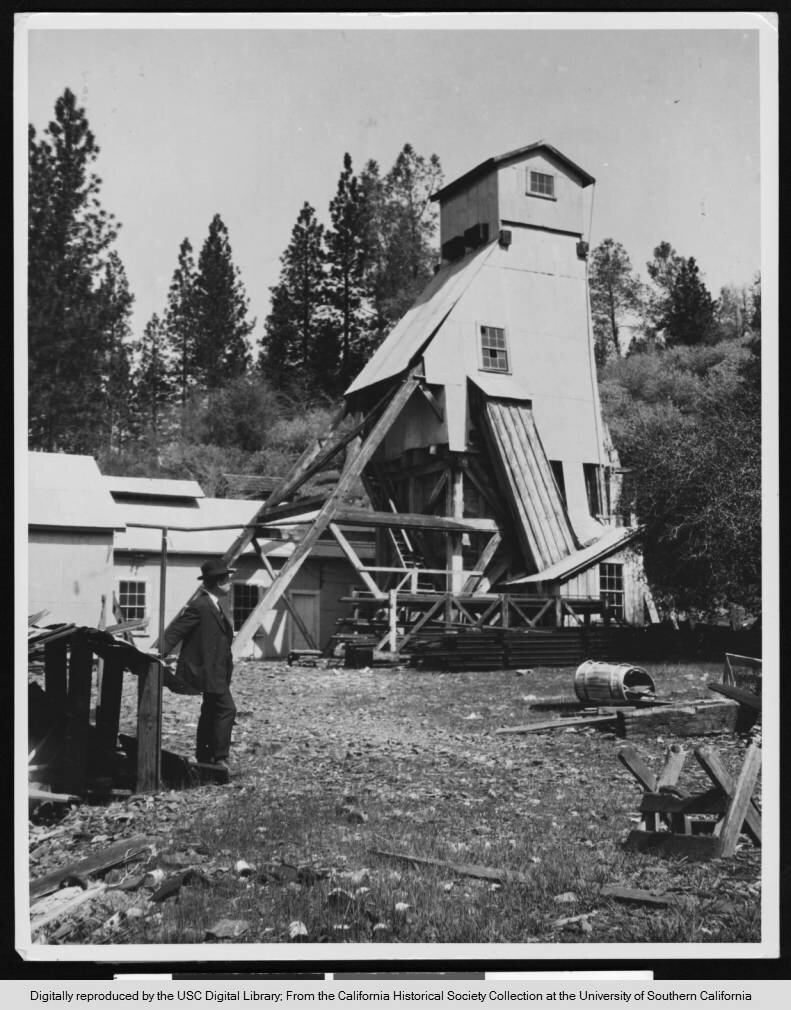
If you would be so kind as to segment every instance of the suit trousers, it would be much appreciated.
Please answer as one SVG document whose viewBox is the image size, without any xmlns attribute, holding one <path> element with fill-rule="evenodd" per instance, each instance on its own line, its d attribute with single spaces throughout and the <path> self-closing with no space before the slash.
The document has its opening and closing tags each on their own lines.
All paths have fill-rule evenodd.
<svg viewBox="0 0 791 1010">
<path fill-rule="evenodd" d="M 232 730 L 236 714 L 236 707 L 230 691 L 230 687 L 226 687 L 225 691 L 221 693 L 204 692 L 197 732 L 196 758 L 200 762 L 212 762 L 228 759 L 230 748 Z"/>
</svg>

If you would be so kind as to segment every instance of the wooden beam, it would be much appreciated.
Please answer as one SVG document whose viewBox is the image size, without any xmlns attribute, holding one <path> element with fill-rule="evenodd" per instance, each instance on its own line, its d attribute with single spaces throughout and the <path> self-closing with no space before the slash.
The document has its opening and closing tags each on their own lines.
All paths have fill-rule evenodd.
<svg viewBox="0 0 791 1010">
<path fill-rule="evenodd" d="M 129 862 L 154 848 L 162 842 L 162 838 L 147 836 L 139 836 L 117 842 L 81 860 L 64 865 L 42 877 L 38 878 L 30 883 L 29 894 L 31 902 L 59 889 L 62 883 L 70 879 L 87 880 L 91 875 Z"/>
<path fill-rule="evenodd" d="M 464 533 L 494 533 L 500 531 L 496 521 L 488 518 L 459 518 L 413 513 L 371 511 L 361 508 L 347 506 L 338 508 L 335 514 L 335 521 L 348 526 L 401 528 Z"/>
<path fill-rule="evenodd" d="M 425 510 L 431 510 L 438 500 L 449 478 L 449 469 L 444 467 L 438 478 L 427 499 L 424 506 Z"/>
<path fill-rule="evenodd" d="M 318 647 L 310 631 L 307 627 L 287 594 L 283 596 L 283 603 L 290 616 L 305 639 L 308 649 L 318 650 Z M 271 564 L 258 543 L 257 539 L 253 538 L 252 543 L 262 566 L 267 572 L 272 580 L 274 581 L 277 575 Z"/>
<path fill-rule="evenodd" d="M 657 777 L 643 761 L 633 746 L 627 745 L 619 749 L 617 756 L 624 766 L 647 792 L 657 792 Z"/>
<path fill-rule="evenodd" d="M 549 729 L 565 728 L 571 726 L 591 725 L 605 723 L 614 723 L 618 720 L 614 713 L 610 715 L 586 716 L 567 718 L 561 718 L 517 726 L 498 729 L 494 731 L 496 735 L 523 733 Z"/>
<path fill-rule="evenodd" d="M 398 651 L 403 650 L 405 646 L 430 619 L 444 604 L 444 597 L 439 597 L 435 602 L 421 617 L 416 623 L 407 633 L 402 640 Z"/>
<path fill-rule="evenodd" d="M 702 746 L 695 749 L 694 754 L 703 769 L 715 785 L 730 797 L 734 791 L 734 782 L 730 773 L 715 750 L 709 746 Z M 744 829 L 755 843 L 760 845 L 762 837 L 761 814 L 754 800 L 748 805 L 744 818 Z"/>
<path fill-rule="evenodd" d="M 486 570 L 491 563 L 497 551 L 500 547 L 502 543 L 502 534 L 498 531 L 491 536 L 487 542 L 473 567 L 485 574 Z M 483 576 L 469 576 L 461 590 L 465 594 L 471 594 L 480 584 Z"/>
<path fill-rule="evenodd" d="M 664 788 L 675 787 L 686 759 L 686 753 L 682 747 L 676 743 L 667 748 L 664 765 L 657 779 L 655 791 L 660 791 Z"/>
<path fill-rule="evenodd" d="M 419 380 L 410 373 L 393 394 L 389 402 L 377 420 L 351 464 L 342 475 L 333 493 L 319 512 L 306 536 L 299 542 L 274 581 L 247 619 L 237 635 L 233 645 L 233 654 L 237 658 L 259 626 L 263 616 L 271 610 L 284 593 L 322 533 L 339 512 L 342 499 L 346 491 L 360 474 L 383 440 L 390 427 L 414 392 Z"/>
<path fill-rule="evenodd" d="M 372 577 L 365 570 L 362 562 L 351 545 L 345 537 L 337 524 L 330 522 L 329 528 L 344 553 L 352 566 L 355 570 L 363 583 L 370 592 L 383 599 L 387 599 L 387 594 L 382 591 Z"/>
<path fill-rule="evenodd" d="M 434 395 L 422 382 L 418 387 L 419 391 L 423 396 L 440 422 L 444 421 L 444 411 Z"/>
</svg>

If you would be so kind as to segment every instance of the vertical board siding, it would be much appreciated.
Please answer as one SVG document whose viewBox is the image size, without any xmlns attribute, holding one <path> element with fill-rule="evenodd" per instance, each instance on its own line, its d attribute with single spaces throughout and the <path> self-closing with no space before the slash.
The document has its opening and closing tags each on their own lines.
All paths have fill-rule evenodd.
<svg viewBox="0 0 791 1010">
<path fill-rule="evenodd" d="M 517 530 L 523 547 L 540 570 L 574 553 L 577 545 L 529 407 L 524 403 L 487 399 L 483 414 L 494 458 L 506 486 L 510 505 L 517 522 Z"/>
</svg>

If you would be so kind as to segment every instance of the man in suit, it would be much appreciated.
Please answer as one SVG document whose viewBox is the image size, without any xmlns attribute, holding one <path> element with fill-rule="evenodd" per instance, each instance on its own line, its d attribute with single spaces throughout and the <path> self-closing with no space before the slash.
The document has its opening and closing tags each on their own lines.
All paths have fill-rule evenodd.
<svg viewBox="0 0 791 1010">
<path fill-rule="evenodd" d="M 230 592 L 230 576 L 234 570 L 217 560 L 207 560 L 201 567 L 203 586 L 200 592 L 182 611 L 167 629 L 161 644 L 162 655 L 167 656 L 178 643 L 182 643 L 176 669 L 176 677 L 203 693 L 203 700 L 197 730 L 196 758 L 199 762 L 208 763 L 227 769 L 232 730 L 236 709 L 230 690 L 233 662 L 231 648 L 234 629 L 219 604 Z"/>
</svg>

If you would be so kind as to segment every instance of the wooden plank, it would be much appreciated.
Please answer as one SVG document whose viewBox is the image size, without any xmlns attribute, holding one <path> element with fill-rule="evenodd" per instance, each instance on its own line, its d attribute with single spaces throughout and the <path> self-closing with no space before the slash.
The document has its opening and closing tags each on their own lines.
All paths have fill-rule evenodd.
<svg viewBox="0 0 791 1010">
<path fill-rule="evenodd" d="M 666 831 L 646 831 L 635 829 L 630 832 L 624 845 L 627 851 L 650 853 L 660 855 L 674 855 L 687 858 L 691 860 L 703 861 L 715 858 L 720 854 L 720 841 L 717 837 L 705 835 L 684 835 Z"/>
<path fill-rule="evenodd" d="M 93 652 L 84 635 L 80 634 L 72 637 L 70 654 L 68 691 L 66 707 L 66 724 L 62 784 L 64 792 L 83 794 L 87 770 L 87 751 L 90 720 L 90 707 L 93 667 Z"/>
<path fill-rule="evenodd" d="M 139 793 L 155 792 L 159 790 L 161 781 L 162 686 L 163 676 L 162 665 L 155 661 L 150 663 L 146 669 L 141 669 L 138 680 L 137 759 L 137 773 L 136 788 Z"/>
<path fill-rule="evenodd" d="M 669 907 L 680 901 L 681 895 L 655 894 L 647 890 L 607 884 L 602 886 L 599 890 L 599 897 L 629 903 L 659 907 Z"/>
<path fill-rule="evenodd" d="M 471 594 L 480 585 L 488 567 L 491 563 L 495 555 L 503 542 L 502 534 L 498 532 L 492 535 L 488 540 L 473 567 L 482 573 L 481 575 L 470 575 L 462 588 L 462 594 Z"/>
<path fill-rule="evenodd" d="M 113 750 L 116 746 L 119 729 L 123 684 L 123 673 L 124 667 L 122 659 L 117 653 L 112 653 L 104 661 L 104 668 L 100 691 L 100 701 L 96 717 L 96 727 L 98 743 L 103 746 Z"/>
<path fill-rule="evenodd" d="M 500 883 L 530 883 L 530 878 L 518 872 L 474 864 L 458 864 L 431 857 L 423 857 L 408 853 L 401 853 L 375 849 L 370 849 L 373 854 L 410 863 L 416 865 L 425 865 L 434 866 L 449 870 L 458 875 Z"/>
<path fill-rule="evenodd" d="M 401 642 L 399 651 L 403 650 L 405 646 L 443 605 L 443 598 L 439 597 L 429 609 L 421 616 L 417 622 L 406 634 Z"/>
<path fill-rule="evenodd" d="M 128 863 L 161 844 L 160 837 L 136 836 L 129 839 L 121 840 L 78 861 L 69 863 L 41 877 L 31 881 L 29 891 L 31 902 L 59 889 L 62 884 L 70 879 L 84 880 L 108 869 Z"/>
<path fill-rule="evenodd" d="M 715 785 L 727 795 L 731 796 L 734 790 L 734 782 L 729 771 L 725 766 L 717 752 L 711 746 L 702 746 L 695 749 L 694 754 L 703 769 Z M 762 833 L 761 824 L 761 815 L 754 800 L 748 805 L 744 818 L 744 830 L 757 845 L 761 844 Z"/>
<path fill-rule="evenodd" d="M 540 730 L 572 727 L 608 723 L 614 724 L 616 720 L 616 714 L 608 715 L 576 717 L 564 719 L 556 719 L 517 726 L 502 728 L 495 730 L 495 734 L 500 735 L 506 734 L 531 732 Z"/>
<path fill-rule="evenodd" d="M 468 533 L 494 533 L 499 531 L 496 521 L 488 518 L 455 518 L 448 516 L 428 515 L 419 513 L 399 512 L 379 512 L 351 506 L 340 506 L 335 513 L 335 521 L 345 525 L 375 528 L 384 527 L 395 529 L 409 529 L 429 531 Z"/>
<path fill-rule="evenodd" d="M 365 569 L 363 564 L 359 557 L 336 523 L 330 522 L 329 528 L 347 558 L 368 590 L 376 597 L 383 599 L 387 598 L 386 594 L 382 591 L 374 580 Z"/>
<path fill-rule="evenodd" d="M 259 626 L 265 614 L 269 612 L 283 595 L 320 536 L 339 512 L 343 496 L 348 488 L 361 473 L 381 443 L 392 424 L 414 392 L 419 380 L 413 375 L 409 375 L 396 390 L 357 454 L 353 463 L 340 478 L 334 492 L 319 512 L 306 536 L 298 543 L 276 578 L 246 620 L 237 635 L 233 645 L 234 658 L 239 657 Z"/>
<path fill-rule="evenodd" d="M 724 813 L 728 807 L 729 799 L 720 789 L 714 788 L 702 793 L 684 796 L 678 796 L 667 793 L 653 792 L 644 792 L 640 807 L 640 812 L 687 814 L 697 813 L 706 814 Z"/>
<path fill-rule="evenodd" d="M 751 806 L 753 792 L 761 766 L 761 748 L 756 742 L 749 747 L 739 775 L 732 793 L 729 806 L 720 830 L 721 854 L 724 858 L 734 854 L 740 833 L 743 829 L 746 814 Z"/>
<path fill-rule="evenodd" d="M 760 712 L 762 708 L 761 696 L 754 693 L 746 689 L 738 687 L 734 685 L 717 683 L 711 682 L 706 686 L 710 689 L 755 711 Z"/>
</svg>

